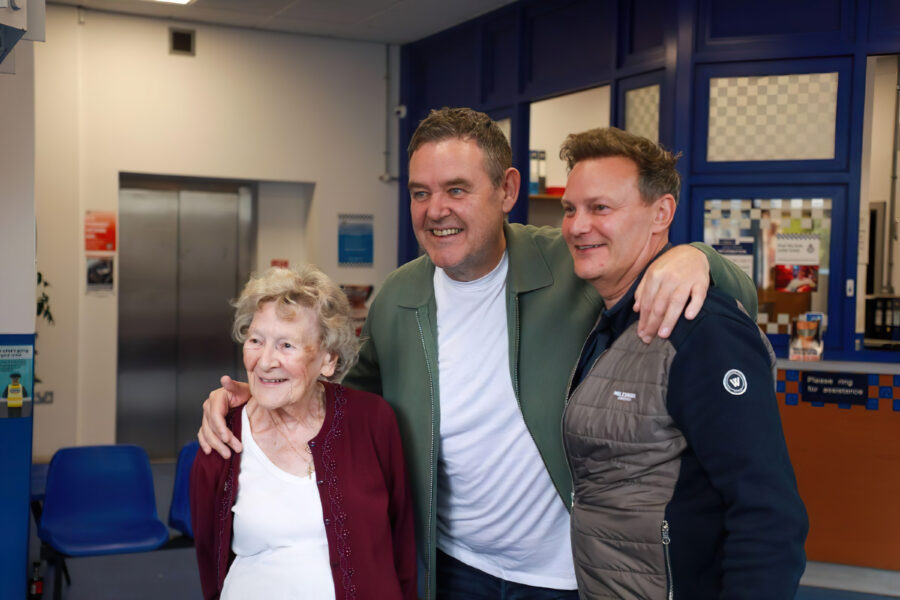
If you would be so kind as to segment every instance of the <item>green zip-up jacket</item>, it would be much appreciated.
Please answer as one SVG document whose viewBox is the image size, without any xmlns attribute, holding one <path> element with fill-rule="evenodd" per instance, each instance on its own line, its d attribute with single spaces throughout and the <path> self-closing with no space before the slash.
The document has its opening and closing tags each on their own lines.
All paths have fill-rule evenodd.
<svg viewBox="0 0 900 600">
<path fill-rule="evenodd" d="M 506 294 L 509 343 L 510 375 L 523 417 L 563 503 L 570 509 L 572 486 L 560 432 L 566 387 L 583 342 L 596 320 L 603 303 L 592 286 L 574 275 L 572 260 L 559 229 L 507 223 L 504 227 L 509 259 Z M 417 546 L 426 569 L 424 586 L 427 599 L 435 596 L 436 479 L 440 412 L 438 370 L 437 312 L 433 287 L 434 265 L 426 254 L 390 273 L 373 302 L 362 334 L 365 339 L 358 362 L 344 380 L 345 385 L 382 395 L 394 409 L 403 441 L 415 512 Z M 756 290 L 744 272 L 703 244 L 696 246 L 708 255 L 713 283 L 741 301 L 751 315 L 756 313 Z"/>
</svg>

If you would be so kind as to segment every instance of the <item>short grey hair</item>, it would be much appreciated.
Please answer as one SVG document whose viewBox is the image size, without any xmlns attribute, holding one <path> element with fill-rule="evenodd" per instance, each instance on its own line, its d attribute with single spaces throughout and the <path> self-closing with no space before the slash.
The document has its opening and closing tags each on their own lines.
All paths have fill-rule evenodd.
<svg viewBox="0 0 900 600">
<path fill-rule="evenodd" d="M 410 139 L 408 147 L 408 156 L 410 160 L 415 152 L 424 144 L 432 142 L 436 143 L 449 139 L 474 140 L 484 155 L 484 167 L 495 189 L 501 186 L 506 170 L 512 167 L 512 156 L 510 143 L 496 122 L 487 114 L 468 108 L 451 108 L 445 107 L 438 110 L 433 108 L 428 116 L 422 120 Z"/>
<path fill-rule="evenodd" d="M 294 318 L 299 307 L 305 307 L 315 311 L 320 332 L 320 347 L 338 358 L 334 374 L 327 379 L 339 382 L 357 360 L 360 345 L 351 320 L 350 306 L 345 294 L 330 278 L 313 265 L 307 265 L 297 270 L 274 267 L 258 273 L 254 273 L 244 287 L 240 296 L 231 303 L 236 309 L 232 332 L 234 338 L 239 344 L 246 341 L 248 329 L 256 312 L 269 302 L 274 302 L 277 317 L 288 320 Z"/>
</svg>

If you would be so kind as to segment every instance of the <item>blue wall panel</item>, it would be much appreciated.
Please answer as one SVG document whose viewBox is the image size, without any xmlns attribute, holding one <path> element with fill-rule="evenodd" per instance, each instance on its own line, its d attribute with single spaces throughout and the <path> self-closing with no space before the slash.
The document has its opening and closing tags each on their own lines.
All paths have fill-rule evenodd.
<svg viewBox="0 0 900 600">
<path fill-rule="evenodd" d="M 701 0 L 699 4 L 697 40 L 697 52 L 705 60 L 715 60 L 726 57 L 738 59 L 776 57 L 829 55 L 848 51 L 846 45 L 855 38 L 855 19 L 858 13 L 855 0 L 791 0 L 787 2 L 780 0 Z M 716 52 L 727 52 L 737 47 L 752 54 L 756 52 L 756 56 L 716 55 Z"/>
<path fill-rule="evenodd" d="M 16 599 L 25 597 L 28 575 L 28 554 L 30 515 L 29 511 L 30 495 L 33 425 L 33 416 L 17 418 L 0 418 L 0 599 Z M 4 344 L 34 346 L 35 334 L 3 335 Z M 33 393 L 33 381 L 26 384 Z"/>
<path fill-rule="evenodd" d="M 519 90 L 518 32 L 518 22 L 515 11 L 507 10 L 500 15 L 485 22 L 483 37 L 484 60 L 483 83 L 483 102 L 487 105 L 507 105 L 513 103 Z"/>
<path fill-rule="evenodd" d="M 627 65 L 659 59 L 663 56 L 666 26 L 674 20 L 674 3 L 667 0 L 625 0 L 621 5 L 619 32 L 619 65 Z"/>
<path fill-rule="evenodd" d="M 480 28 L 470 24 L 465 24 L 429 40 L 418 47 L 411 65 L 417 82 L 415 91 L 417 115 L 420 119 L 429 109 L 447 106 L 474 106 L 480 104 L 480 87 L 482 67 L 482 57 L 480 51 Z"/>
<path fill-rule="evenodd" d="M 704 3 L 709 18 L 708 25 L 709 38 L 713 40 L 720 38 L 750 37 L 836 32 L 841 30 L 842 0 L 791 0 L 787 2 L 783 0 L 709 0 Z"/>
<path fill-rule="evenodd" d="M 616 16 L 615 3 L 581 0 L 576 2 L 545 2 L 535 3 L 526 9 L 525 16 L 526 46 L 525 89 L 537 95 L 547 95 L 597 84 L 610 79 L 615 61 L 615 45 Z"/>
<path fill-rule="evenodd" d="M 895 0 L 872 0 L 870 4 L 869 21 L 869 39 L 873 41 L 896 39 L 900 38 L 900 3 Z"/>
</svg>

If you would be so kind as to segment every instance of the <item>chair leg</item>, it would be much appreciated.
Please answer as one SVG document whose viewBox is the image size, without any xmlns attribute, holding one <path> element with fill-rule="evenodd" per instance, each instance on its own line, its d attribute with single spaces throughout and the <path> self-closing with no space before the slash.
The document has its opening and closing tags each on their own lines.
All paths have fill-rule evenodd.
<svg viewBox="0 0 900 600">
<path fill-rule="evenodd" d="M 52 563 L 54 567 L 54 600 L 62 600 L 62 572 L 65 567 L 61 557 L 56 557 Z"/>
<path fill-rule="evenodd" d="M 52 565 L 54 572 L 54 600 L 61 600 L 63 575 L 65 577 L 66 585 L 71 586 L 71 580 L 65 560 L 65 556 L 57 551 L 45 542 L 41 543 L 40 558 L 47 561 L 48 565 Z"/>
<path fill-rule="evenodd" d="M 64 574 L 67 586 L 71 586 L 71 580 L 70 575 L 67 568 L 67 564 L 64 557 L 60 556 L 59 558 L 59 562 L 61 565 L 63 575 Z"/>
</svg>

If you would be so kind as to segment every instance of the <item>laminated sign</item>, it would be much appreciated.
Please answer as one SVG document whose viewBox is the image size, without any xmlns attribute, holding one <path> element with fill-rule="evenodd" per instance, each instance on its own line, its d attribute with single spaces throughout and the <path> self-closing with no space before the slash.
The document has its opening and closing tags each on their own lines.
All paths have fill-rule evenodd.
<svg viewBox="0 0 900 600">
<path fill-rule="evenodd" d="M 0 335 L 0 403 L 0 418 L 12 418 L 30 416 L 31 412 L 33 388 L 33 335 Z"/>
</svg>

